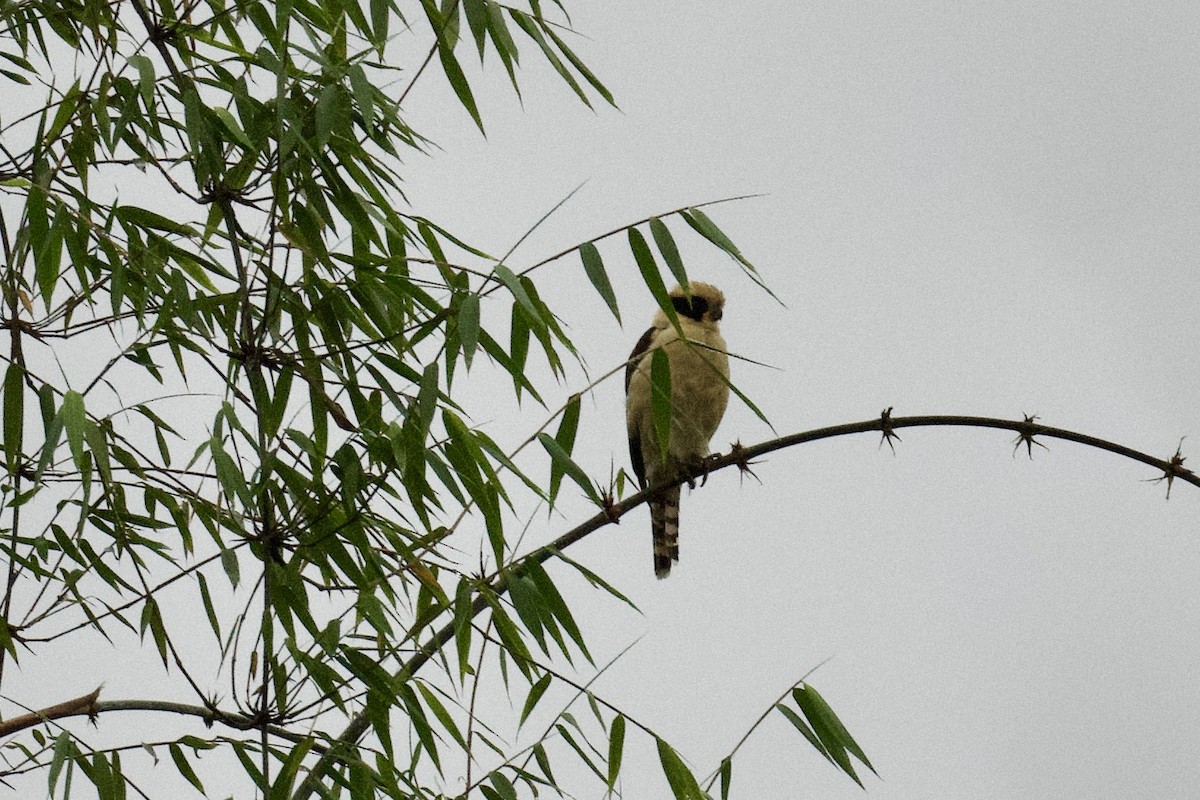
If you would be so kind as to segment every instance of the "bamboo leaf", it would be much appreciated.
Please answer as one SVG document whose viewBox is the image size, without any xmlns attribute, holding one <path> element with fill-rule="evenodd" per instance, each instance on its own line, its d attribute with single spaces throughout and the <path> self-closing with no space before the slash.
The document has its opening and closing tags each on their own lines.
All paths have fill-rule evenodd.
<svg viewBox="0 0 1200 800">
<path fill-rule="evenodd" d="M 593 242 L 587 242 L 579 247 L 580 254 L 585 273 L 593 286 L 605 302 L 620 324 L 621 320 L 617 300 L 597 247 Z"/>
<path fill-rule="evenodd" d="M 556 34 L 552 27 L 548 26 L 544 30 L 551 38 L 555 44 L 576 70 L 614 109 L 617 105 L 611 93 L 607 88 L 594 74 L 580 58 L 570 49 L 562 38 Z"/>
<path fill-rule="evenodd" d="M 496 791 L 497 795 L 500 800 L 517 800 L 518 796 L 515 788 L 508 778 L 498 771 L 494 771 L 489 775 L 489 779 Z"/>
<path fill-rule="evenodd" d="M 810 726 L 793 710 L 779 703 L 776 707 L 815 749 L 824 757 L 832 763 L 834 763 L 827 750 Z"/>
<path fill-rule="evenodd" d="M 320 147 L 326 147 L 335 136 L 348 138 L 351 122 L 351 98 L 345 88 L 340 84 L 330 84 L 322 90 L 315 107 L 316 141 Z"/>
<path fill-rule="evenodd" d="M 226 452 L 220 439 L 215 436 L 208 441 L 210 453 L 213 460 L 218 481 L 227 496 L 232 499 L 238 499 L 246 506 L 252 504 L 248 485 L 244 476 L 233 458 Z M 68 423 L 68 439 L 70 439 L 70 427 Z"/>
<path fill-rule="evenodd" d="M 523 725 L 551 683 L 552 677 L 549 673 L 545 673 L 531 688 L 523 707 L 518 725 Z"/>
<path fill-rule="evenodd" d="M 281 424 L 289 403 L 291 390 L 296 370 L 290 366 L 285 366 L 279 370 L 275 385 L 268 402 L 262 404 L 262 421 L 264 432 L 267 436 L 272 438 L 278 434 Z"/>
<path fill-rule="evenodd" d="M 526 314 L 522 309 L 519 302 L 514 301 L 511 314 L 510 349 L 510 361 L 508 368 L 513 380 L 516 397 L 519 402 L 523 388 L 527 388 L 528 381 L 525 375 L 525 368 L 528 356 L 531 332 Z"/>
<path fill-rule="evenodd" d="M 78 102 L 82 93 L 80 89 L 80 80 L 76 79 L 72 85 L 64 94 L 60 102 L 53 122 L 45 134 L 44 141 L 51 142 L 57 141 L 69 122 L 83 106 Z"/>
<path fill-rule="evenodd" d="M 695 777 L 671 746 L 659 737 L 657 745 L 661 765 L 676 800 L 704 800 L 704 796 Z"/>
<path fill-rule="evenodd" d="M 537 436 L 539 442 L 551 457 L 552 461 L 552 469 L 557 468 L 559 479 L 562 473 L 569 475 L 576 484 L 582 489 L 589 499 L 598 504 L 602 502 L 595 486 L 586 473 L 563 449 L 557 440 L 543 432 Z M 550 497 L 550 504 L 554 504 L 554 496 Z M 556 492 L 557 487 L 552 487 L 552 492 Z"/>
<path fill-rule="evenodd" d="M 829 705 L 813 686 L 805 684 L 792 690 L 792 695 L 798 706 L 812 724 L 814 731 L 820 738 L 840 766 L 857 781 L 858 780 L 845 753 L 849 752 L 873 772 L 875 771 L 863 750 L 857 743 Z M 838 753 L 842 753 L 842 758 L 838 758 Z"/>
<path fill-rule="evenodd" d="M 428 435 L 429 429 L 437 409 L 437 401 L 439 381 L 439 374 L 438 363 L 434 361 L 427 365 L 423 371 L 416 403 L 416 421 L 418 425 L 418 439 L 423 442 Z"/>
<path fill-rule="evenodd" d="M 458 313 L 458 331 L 464 359 L 469 370 L 473 356 L 477 348 L 480 328 L 480 302 L 479 295 L 475 293 L 469 293 L 464 297 Z"/>
<path fill-rule="evenodd" d="M 232 114 L 226 108 L 215 107 L 210 110 L 231 138 L 235 142 L 247 150 L 252 152 L 256 150 L 255 145 Z M 320 106 L 318 106 L 318 117 L 320 113 Z"/>
<path fill-rule="evenodd" d="M 423 683 L 417 682 L 416 686 L 426 704 L 432 711 L 442 726 L 461 747 L 466 748 L 467 744 L 461 732 L 443 703 L 433 691 Z"/>
<path fill-rule="evenodd" d="M 549 613 L 568 634 L 588 661 L 593 661 L 582 634 L 567 605 L 553 582 L 542 566 L 533 560 L 522 565 L 525 573 L 537 587 Z M 571 657 L 567 653 L 568 661 Z"/>
<path fill-rule="evenodd" d="M 554 554 L 557 559 L 571 566 L 577 571 L 594 587 L 600 588 L 612 596 L 620 600 L 636 612 L 642 613 L 632 600 L 622 593 L 596 573 L 568 556 L 561 551 L 555 550 Z"/>
<path fill-rule="evenodd" d="M 691 208 L 681 214 L 687 223 L 700 234 L 740 263 L 751 272 L 757 272 L 753 266 L 741 253 L 737 247 L 721 229 L 701 210 L 697 208 Z"/>
<path fill-rule="evenodd" d="M 631 249 L 644 281 L 658 305 L 672 325 L 678 330 L 679 326 L 678 317 L 656 262 L 644 237 L 636 228 L 629 228 L 628 237 Z"/>
<path fill-rule="evenodd" d="M 43 400 L 43 415 L 48 411 L 53 415 L 46 421 L 44 416 L 45 438 L 36 473 L 36 479 L 40 482 L 46 470 L 52 462 L 64 429 L 64 420 L 61 411 L 54 413 L 52 392 L 39 392 L 39 399 Z"/>
<path fill-rule="evenodd" d="M 581 745 L 576 742 L 574 737 L 566 726 L 561 724 L 556 724 L 555 729 L 559 735 L 575 752 L 580 759 L 601 781 L 605 781 L 606 777 L 603 772 L 599 769 L 591 756 Z M 568 718 L 568 714 L 564 713 L 563 718 Z"/>
<path fill-rule="evenodd" d="M 545 58 L 585 105 L 591 107 L 590 101 L 586 94 L 542 34 L 542 28 L 549 27 L 539 18 L 513 8 L 509 8 L 509 14 L 517 25 L 532 39 L 537 43 Z"/>
<path fill-rule="evenodd" d="M 24 86 L 30 86 L 34 85 L 30 80 L 18 72 L 14 72 L 11 70 L 3 70 L 0 67 L 0 75 Z"/>
<path fill-rule="evenodd" d="M 463 0 L 464 9 L 468 24 L 475 42 L 481 64 L 483 61 L 486 43 L 487 29 L 487 0 Z"/>
<path fill-rule="evenodd" d="M 220 624 L 211 597 L 204 574 L 200 572 L 197 572 L 198 587 L 200 592 L 202 601 L 208 621 L 218 643 L 220 643 L 222 638 Z"/>
<path fill-rule="evenodd" d="M 607 784 L 610 792 L 614 789 L 616 781 L 619 776 L 622 762 L 626 723 L 623 715 L 618 714 L 611 724 L 609 735 L 608 762 L 608 773 Z"/>
<path fill-rule="evenodd" d="M 63 767 L 74 754 L 76 750 L 73 740 L 69 731 L 63 730 L 55 739 L 52 758 L 49 766 L 48 775 L 49 790 L 52 797 L 54 795 L 56 783 Z"/>
<path fill-rule="evenodd" d="M 285 797 L 289 795 L 304 760 L 315 742 L 313 738 L 309 737 L 290 749 L 271 788 L 272 796 L 278 792 L 278 796 Z"/>
<path fill-rule="evenodd" d="M 182 776 L 202 794 L 204 794 L 205 790 L 202 783 L 185 756 L 181 747 L 176 743 L 173 742 L 169 744 L 169 751 L 179 773 Z"/>
<path fill-rule="evenodd" d="M 34 180 L 27 195 L 25 207 L 29 245 L 33 255 L 36 281 L 44 302 L 49 307 L 60 269 L 60 250 L 56 243 L 61 243 L 61 237 L 51 222 L 49 212 L 49 196 L 48 189 L 51 179 L 50 167 L 40 158 L 34 165 Z"/>
<path fill-rule="evenodd" d="M 440 14 L 442 21 L 439 37 L 452 46 L 457 44 L 459 37 L 461 0 L 441 0 Z"/>
<path fill-rule="evenodd" d="M 84 428 L 86 421 L 86 414 L 82 395 L 74 390 L 68 390 L 64 396 L 60 412 L 66 432 L 68 442 L 75 465 L 80 469 L 84 469 Z"/>
<path fill-rule="evenodd" d="M 552 772 L 550 761 L 543 745 L 539 742 L 533 748 L 535 759 L 544 776 L 552 784 L 558 784 Z"/>
<path fill-rule="evenodd" d="M 862 783 L 857 775 L 850 760 L 845 747 L 816 706 L 811 697 L 804 692 L 804 687 L 798 687 L 792 691 L 793 696 L 810 726 L 811 736 L 794 713 L 789 708 L 785 714 L 792 723 L 812 744 L 815 737 L 828 760 L 843 771 L 862 787 Z"/>
<path fill-rule="evenodd" d="M 141 619 L 140 632 L 143 637 L 148 627 L 165 668 L 169 665 L 169 648 L 165 626 L 162 619 L 159 605 L 151 598 L 144 604 Z"/>
<path fill-rule="evenodd" d="M 479 129 L 481 133 L 485 132 L 481 117 L 468 82 L 460 66 L 455 58 L 451 47 L 447 45 L 439 38 L 437 49 L 444 73 L 460 102 L 467 111 Z"/>
<path fill-rule="evenodd" d="M 360 64 L 355 64 L 350 67 L 348 74 L 350 81 L 352 93 L 362 119 L 362 126 L 369 130 L 373 126 L 375 113 L 374 98 L 375 89 L 367 77 L 365 72 Z"/>
<path fill-rule="evenodd" d="M 222 549 L 220 556 L 222 567 L 230 581 L 231 587 L 236 589 L 240 580 L 240 567 L 237 553 L 232 549 Z"/>
<path fill-rule="evenodd" d="M 473 605 L 472 600 L 472 587 L 465 577 L 459 581 L 456 591 L 454 614 L 455 638 L 459 664 L 459 676 L 461 682 L 471 670 L 469 660 L 471 641 Z"/>
<path fill-rule="evenodd" d="M 107 485 L 111 485 L 112 481 L 111 465 L 108 444 L 101 427 L 89 420 L 84 427 L 85 440 L 91 453 L 102 480 Z"/>
<path fill-rule="evenodd" d="M 16 647 L 9 624 L 6 620 L 0 619 L 0 647 L 7 653 L 12 656 L 14 663 L 19 663 L 19 652 Z M 43 540 L 43 546 L 39 554 L 44 561 L 48 557 L 49 551 L 48 544 Z"/>
<path fill-rule="evenodd" d="M 529 666 L 532 657 L 515 624 L 495 599 L 489 597 L 488 601 L 492 611 L 492 619 L 497 632 L 510 657 L 514 660 L 518 667 L 526 677 L 530 677 Z"/>
<path fill-rule="evenodd" d="M 649 225 L 652 236 L 671 272 L 680 286 L 687 287 L 689 283 L 683 263 L 676 244 L 666 224 L 656 217 L 650 220 Z"/>
<path fill-rule="evenodd" d="M 17 362 L 11 362 L 6 370 L 3 393 L 4 400 L 3 419 L 3 439 L 6 464 L 10 474 L 16 470 L 22 457 L 24 421 L 24 370 Z"/>
<path fill-rule="evenodd" d="M 501 264 L 495 267 L 492 275 L 506 287 L 528 316 L 528 320 L 541 327 L 543 323 L 539 310 L 527 292 L 519 277 L 506 266 Z"/>
<path fill-rule="evenodd" d="M 488 24 L 488 29 L 497 52 L 505 68 L 515 92 L 520 96 L 520 91 L 516 76 L 515 68 L 519 62 L 519 51 L 507 27 L 501 4 L 495 0 L 487 0 Z"/>
<path fill-rule="evenodd" d="M 543 607 L 544 603 L 536 586 L 527 576 L 514 576 L 510 578 L 508 586 L 510 598 L 516 611 L 524 626 L 534 637 L 542 651 L 548 654 L 547 646 L 544 633 L 546 629 L 543 616 L 550 617 L 548 613 L 543 614 Z"/>
<path fill-rule="evenodd" d="M 115 217 L 124 223 L 144 229 L 157 230 L 181 236 L 195 236 L 196 232 L 191 226 L 181 223 L 163 215 L 142 207 L 126 205 L 121 205 L 114 210 Z"/>
</svg>

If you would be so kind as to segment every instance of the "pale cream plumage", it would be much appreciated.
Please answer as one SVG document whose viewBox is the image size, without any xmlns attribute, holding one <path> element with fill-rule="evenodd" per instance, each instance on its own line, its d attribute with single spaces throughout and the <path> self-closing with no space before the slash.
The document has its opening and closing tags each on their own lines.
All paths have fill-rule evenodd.
<svg viewBox="0 0 1200 800">
<path fill-rule="evenodd" d="M 633 351 L 626 371 L 627 421 L 631 459 L 636 476 L 643 488 L 678 478 L 685 469 L 698 467 L 709 454 L 709 441 L 720 422 L 729 399 L 727 346 L 719 330 L 725 299 L 720 290 L 708 283 L 691 282 L 687 293 L 679 286 L 670 292 L 681 330 L 676 330 L 662 310 L 656 313 L 653 326 L 645 333 Z M 650 502 L 655 574 L 662 579 L 669 574 L 672 562 L 679 559 L 678 536 L 679 486 L 663 490 Z M 652 407 L 651 352 L 660 347 L 669 359 L 671 383 L 671 425 L 665 462 L 655 432 Z"/>
</svg>

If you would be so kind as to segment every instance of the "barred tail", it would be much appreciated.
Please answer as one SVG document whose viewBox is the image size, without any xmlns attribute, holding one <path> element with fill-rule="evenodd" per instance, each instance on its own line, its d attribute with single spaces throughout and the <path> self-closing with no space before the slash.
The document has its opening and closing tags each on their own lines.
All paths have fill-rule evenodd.
<svg viewBox="0 0 1200 800">
<path fill-rule="evenodd" d="M 662 492 L 660 496 L 651 502 L 652 533 L 654 566 L 656 577 L 661 579 L 669 577 L 672 561 L 679 561 L 678 533 L 679 529 L 679 510 L 680 490 L 678 486 Z"/>
</svg>

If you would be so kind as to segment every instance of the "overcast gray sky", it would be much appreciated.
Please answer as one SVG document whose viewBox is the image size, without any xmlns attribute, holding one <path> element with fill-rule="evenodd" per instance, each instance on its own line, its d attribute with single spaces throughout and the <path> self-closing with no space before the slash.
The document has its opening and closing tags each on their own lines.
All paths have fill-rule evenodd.
<svg viewBox="0 0 1200 800">
<path fill-rule="evenodd" d="M 897 415 L 948 413 L 1040 418 L 1165 457 L 1200 447 L 1200 276 L 1200 7 L 1192 3 L 611 2 L 569 5 L 581 37 L 570 42 L 614 92 L 621 109 L 586 110 L 531 52 L 519 104 L 495 61 L 471 73 L 488 132 L 484 139 L 432 71 L 406 101 L 414 124 L 443 148 L 429 158 L 409 157 L 404 186 L 415 210 L 498 255 L 580 183 L 584 187 L 515 253 L 514 269 L 649 214 L 734 195 L 763 196 L 711 209 L 787 306 L 782 308 L 682 225 L 672 224 L 693 276 L 719 284 L 729 297 L 723 331 L 733 351 L 777 369 L 735 362 L 734 379 L 783 433 L 872 418 L 891 405 Z M 556 568 L 599 662 L 638 642 L 595 685 L 608 699 L 667 738 L 705 775 L 782 690 L 824 661 L 812 679 L 872 758 L 882 777 L 863 776 L 871 798 L 1193 798 L 1200 792 L 1200 539 L 1200 491 L 1178 484 L 1167 503 L 1149 468 L 1061 441 L 1014 459 L 1011 434 L 971 429 L 906 429 L 894 455 L 873 436 L 836 439 L 775 454 L 755 468 L 762 484 L 723 471 L 682 503 L 681 562 L 666 582 L 652 577 L 648 513 L 643 509 L 571 550 L 639 604 L 640 616 Z M 538 273 L 551 305 L 563 314 L 594 376 L 624 361 L 655 308 L 622 242 L 602 246 L 626 322 L 618 327 L 571 257 Z M 734 762 L 734 797 L 858 798 L 863 794 L 773 715 Z M 64 645 L 59 684 L 91 688 L 102 678 L 108 698 L 144 697 L 146 657 L 98 642 Z M 575 457 L 598 479 L 627 464 L 621 383 L 610 379 L 587 398 Z M 545 415 L 535 404 L 513 409 L 480 359 L 460 385 L 473 418 L 504 444 L 524 440 Z M 652 743 L 630 731 L 623 791 L 627 799 L 668 796 Z M 568 484 L 560 516 L 536 515 L 525 544 L 543 544 L 592 512 Z M 713 444 L 770 439 L 772 431 L 735 402 Z M 63 699 L 36 669 L 19 676 L 53 703 Z M 587 384 L 576 370 L 551 401 Z"/>
<path fill-rule="evenodd" d="M 410 164 L 406 187 L 416 209 L 499 253 L 580 182 L 588 182 L 513 258 L 518 266 L 651 213 L 746 192 L 765 196 L 712 210 L 787 305 L 782 308 L 678 226 L 693 276 L 721 284 L 729 298 L 724 330 L 732 350 L 780 370 L 735 364 L 735 378 L 782 433 L 894 413 L 1027 414 L 1163 456 L 1200 445 L 1200 279 L 1195 268 L 1200 242 L 1200 8 L 1192 3 L 724 3 L 699 1 L 583 3 L 571 8 L 581 54 L 615 93 L 621 110 L 586 111 L 541 66 L 526 68 L 522 109 L 495 65 L 478 83 L 488 135 L 482 139 L 437 81 L 420 84 L 409 103 L 445 152 Z M 1013 459 L 1011 436 L 994 430 L 906 430 L 894 456 L 871 436 L 828 441 L 774 455 L 756 468 L 763 485 L 724 472 L 683 501 L 682 561 L 667 582 L 653 580 L 646 511 L 593 536 L 574 551 L 632 595 L 643 616 L 576 590 L 599 656 L 643 638 L 597 685 L 608 697 L 673 741 L 699 772 L 707 772 L 782 689 L 827 658 L 812 678 L 865 748 L 883 777 L 865 779 L 872 798 L 1195 797 L 1200 788 L 1199 493 L 1178 485 L 1167 503 L 1148 468 L 1064 442 Z M 574 259 L 547 268 L 541 275 L 596 374 L 624 360 L 654 309 L 623 246 L 603 249 L 623 304 L 624 329 L 598 303 Z M 824 762 L 777 716 L 745 748 L 734 768 L 735 797 L 861 797 L 860 790 Z M 610 380 L 586 402 L 577 456 L 596 477 L 626 463 L 621 385 Z M 642 741 L 624 784 L 625 797 L 662 797 L 667 790 L 651 746 Z M 539 416 L 534 407 L 506 427 L 507 412 L 481 397 L 475 411 L 500 439 L 520 440 Z M 768 439 L 771 430 L 735 404 L 713 445 Z M 535 521 L 529 539 L 544 542 L 589 512 L 568 502 L 564 518 Z"/>
</svg>

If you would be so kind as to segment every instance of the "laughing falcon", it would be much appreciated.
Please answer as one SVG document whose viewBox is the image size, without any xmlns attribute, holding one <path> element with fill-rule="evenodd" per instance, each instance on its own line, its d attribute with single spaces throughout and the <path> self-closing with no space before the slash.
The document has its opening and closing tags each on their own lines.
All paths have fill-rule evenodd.
<svg viewBox="0 0 1200 800">
<path fill-rule="evenodd" d="M 682 337 L 661 309 L 657 312 L 652 326 L 639 340 L 626 366 L 627 426 L 632 467 L 642 489 L 680 477 L 681 470 L 698 467 L 709 454 L 709 441 L 721 420 L 729 398 L 729 368 L 726 344 L 719 330 L 725 299 L 720 290 L 708 283 L 691 282 L 687 290 L 678 286 L 669 293 L 682 331 Z M 650 500 L 655 575 L 660 579 L 668 577 L 672 562 L 679 559 L 678 534 L 680 487 L 675 485 Z M 671 395 L 671 421 L 665 462 L 656 434 L 652 407 L 651 352 L 660 347 L 669 359 Z"/>
</svg>

